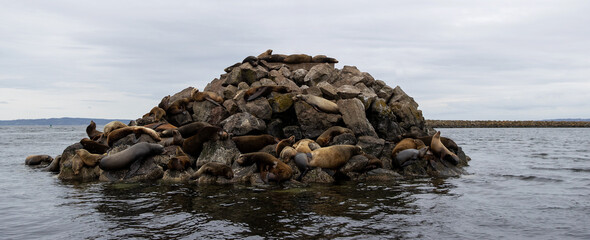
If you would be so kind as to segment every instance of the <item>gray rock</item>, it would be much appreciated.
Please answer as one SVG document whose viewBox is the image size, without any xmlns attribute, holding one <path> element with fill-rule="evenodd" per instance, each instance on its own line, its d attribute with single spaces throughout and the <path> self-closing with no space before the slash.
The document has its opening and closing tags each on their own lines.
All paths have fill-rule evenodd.
<svg viewBox="0 0 590 240">
<path fill-rule="evenodd" d="M 347 127 L 353 131 L 357 136 L 371 136 L 378 137 L 373 127 L 367 119 L 365 113 L 364 106 L 359 99 L 354 98 L 352 99 L 338 100 L 337 103 L 339 109 L 342 114 L 342 118 Z"/>
<path fill-rule="evenodd" d="M 304 84 L 310 86 L 315 86 L 320 82 L 325 81 L 329 83 L 333 83 L 338 77 L 338 73 L 334 68 L 334 67 L 327 63 L 323 63 L 325 64 L 318 64 L 311 68 L 304 78 Z"/>
<path fill-rule="evenodd" d="M 188 111 L 184 111 L 175 115 L 167 116 L 167 119 L 169 123 L 175 126 L 181 126 L 191 122 L 193 122 L 192 116 L 191 115 Z"/>
<path fill-rule="evenodd" d="M 242 110 L 242 111 L 250 113 L 256 117 L 265 120 L 270 120 L 272 115 L 273 110 L 270 105 L 268 100 L 265 98 L 258 98 L 256 99 L 245 103 L 245 104 Z"/>
<path fill-rule="evenodd" d="M 241 135 L 245 135 L 253 131 L 265 131 L 266 125 L 264 121 L 258 118 L 247 112 L 243 113 L 238 113 L 231 116 L 222 121 L 221 124 L 226 132 L 239 136 Z"/>
<path fill-rule="evenodd" d="M 315 168 L 315 169 L 308 171 L 308 173 L 303 177 L 302 182 L 307 183 L 331 183 L 335 182 L 334 178 L 320 168 Z M 294 177 L 298 177 L 298 175 Z"/>
<path fill-rule="evenodd" d="M 178 100 L 185 98 L 191 97 L 191 95 L 192 91 L 196 88 L 192 87 L 188 87 L 171 96 L 169 100 L 169 103 L 172 103 Z"/>
<path fill-rule="evenodd" d="M 397 123 L 397 118 L 393 112 L 393 109 L 388 105 L 384 99 L 378 98 L 373 102 L 368 112 L 367 117 L 369 121 L 375 129 L 378 136 L 389 141 L 397 140 L 397 136 L 402 134 L 402 130 Z"/>
<path fill-rule="evenodd" d="M 393 88 L 392 88 L 388 86 L 383 86 L 385 87 L 380 88 L 376 93 L 378 97 L 387 100 L 385 101 L 389 101 L 389 100 L 393 94 Z M 378 80 L 377 82 L 379 82 Z"/>
<path fill-rule="evenodd" d="M 359 136 L 357 145 L 361 147 L 365 153 L 372 155 L 378 158 L 381 156 L 385 144 L 385 140 L 376 137 L 368 136 Z"/>
<path fill-rule="evenodd" d="M 227 89 L 223 86 L 225 81 L 220 79 L 215 78 L 214 80 L 207 84 L 203 91 L 208 91 L 213 92 L 219 95 L 220 96 L 224 96 L 224 90 Z"/>
<path fill-rule="evenodd" d="M 232 85 L 228 85 L 228 86 L 224 88 L 222 95 L 219 96 L 223 96 L 224 99 L 232 99 L 236 94 L 238 90 L 238 88 L 236 86 Z"/>
<path fill-rule="evenodd" d="M 347 99 L 354 98 L 360 95 L 361 94 L 360 89 L 354 86 L 350 85 L 342 85 L 336 89 L 338 96 L 342 99 Z"/>
<path fill-rule="evenodd" d="M 264 67 L 260 66 L 254 67 L 249 63 L 244 63 L 238 67 L 232 69 L 232 70 L 228 75 L 225 84 L 237 86 L 241 82 L 245 82 L 250 85 L 257 81 L 257 80 L 268 76 L 268 71 Z"/>
<path fill-rule="evenodd" d="M 311 86 L 313 87 L 308 87 L 303 89 L 302 92 L 303 94 L 307 94 L 317 96 L 322 96 L 322 91 L 316 86 Z"/>
<path fill-rule="evenodd" d="M 303 69 L 299 69 L 292 71 L 292 78 L 294 82 L 300 86 L 304 84 L 304 79 L 308 72 L 307 70 Z"/>
<path fill-rule="evenodd" d="M 162 178 L 164 174 L 164 170 L 158 165 L 154 161 L 153 157 L 148 157 L 148 158 L 134 162 L 129 168 L 130 169 L 125 169 L 113 171 L 102 171 L 99 178 L 100 181 L 109 181 L 111 182 L 116 181 L 137 182 L 150 181 L 157 180 Z"/>
<path fill-rule="evenodd" d="M 272 93 L 268 98 L 268 102 L 271 106 L 272 112 L 277 113 L 282 113 L 286 111 L 292 107 L 294 103 L 293 98 L 294 94 L 292 93 L 284 94 L 276 93 Z"/>
<path fill-rule="evenodd" d="M 338 94 L 338 92 L 336 88 L 327 82 L 319 82 L 317 86 L 321 91 L 321 92 L 325 98 L 331 100 L 335 100 L 339 99 Z M 318 96 L 322 96 L 320 95 L 315 95 Z"/>
<path fill-rule="evenodd" d="M 362 102 L 365 107 L 365 110 L 368 110 L 371 106 L 374 101 L 378 98 L 371 88 L 367 87 L 364 83 L 360 83 L 356 85 L 355 86 L 360 90 L 361 94 L 356 97 Z"/>
<path fill-rule="evenodd" d="M 301 139 L 303 138 L 303 134 L 301 128 L 298 126 L 287 126 L 283 128 L 284 137 L 285 136 L 295 136 L 295 139 Z"/>
<path fill-rule="evenodd" d="M 354 134 L 350 133 L 345 133 L 334 137 L 330 143 L 327 145 L 355 145 L 357 144 L 357 140 Z"/>
<path fill-rule="evenodd" d="M 362 172 L 368 164 L 369 160 L 368 158 L 362 155 L 355 155 L 342 167 L 338 170 L 341 172 L 345 174 L 349 173 L 350 172 Z"/>
<path fill-rule="evenodd" d="M 194 102 L 193 109 L 194 114 L 192 116 L 193 121 L 202 122 L 207 122 L 213 125 L 217 125 L 223 120 L 228 117 L 229 117 L 229 113 L 224 107 L 216 105 L 211 102 L 207 101 L 200 102 Z"/>
<path fill-rule="evenodd" d="M 267 125 L 267 133 L 271 135 L 280 138 L 278 139 L 283 139 L 285 135 L 284 136 L 283 129 L 284 125 L 282 120 L 278 118 L 277 118 L 270 120 L 270 121 Z"/>
<path fill-rule="evenodd" d="M 280 72 L 276 70 L 272 70 L 269 75 L 273 80 L 276 84 L 276 85 L 283 86 L 287 87 L 288 90 L 292 92 L 299 92 L 300 90 L 299 86 L 294 82 L 290 80 L 286 77 Z M 285 68 L 280 68 L 283 69 Z"/>
<path fill-rule="evenodd" d="M 234 100 L 230 99 L 225 101 L 224 101 L 223 105 L 227 112 L 231 115 L 232 115 L 238 112 L 239 110 L 239 108 L 237 104 Z"/>
<path fill-rule="evenodd" d="M 203 145 L 203 149 L 196 162 L 196 170 L 206 163 L 212 162 L 216 162 L 224 164 L 231 166 L 234 160 L 237 159 L 240 153 L 235 144 L 232 140 L 228 139 L 227 140 L 211 141 L 205 142 Z"/>
<path fill-rule="evenodd" d="M 337 124 L 343 118 L 338 114 L 331 114 L 317 111 L 310 105 L 303 101 L 295 101 L 295 110 L 297 117 L 299 123 L 304 137 L 313 139 L 319 136 L 326 129 Z"/>
</svg>

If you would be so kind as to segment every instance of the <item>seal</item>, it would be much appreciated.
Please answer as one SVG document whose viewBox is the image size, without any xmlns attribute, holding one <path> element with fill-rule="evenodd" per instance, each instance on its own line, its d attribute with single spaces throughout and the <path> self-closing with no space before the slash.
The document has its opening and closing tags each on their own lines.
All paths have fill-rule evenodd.
<svg viewBox="0 0 590 240">
<path fill-rule="evenodd" d="M 453 164 L 453 165 L 457 165 L 460 161 L 459 157 L 455 154 L 446 148 L 442 142 L 441 143 L 440 131 L 438 131 L 432 136 L 432 140 L 430 145 L 430 149 L 434 156 L 438 158 L 440 159 L 438 160 L 445 160 Z"/>
<path fill-rule="evenodd" d="M 83 167 L 84 164 L 79 155 L 76 154 L 72 157 L 71 162 L 71 167 L 74 175 L 79 175 L 80 171 Z"/>
<path fill-rule="evenodd" d="M 166 112 L 165 110 L 161 108 L 156 106 L 151 109 L 150 112 L 142 116 L 142 118 L 151 117 L 156 121 L 161 121 L 164 116 L 166 116 Z"/>
<path fill-rule="evenodd" d="M 50 164 L 54 159 L 51 156 L 47 155 L 30 155 L 26 157 L 25 161 L 25 165 L 39 165 L 42 163 L 46 163 Z"/>
<path fill-rule="evenodd" d="M 54 159 L 53 160 L 44 170 L 46 171 L 55 172 L 59 173 L 60 169 L 60 167 L 61 155 L 59 155 Z"/>
<path fill-rule="evenodd" d="M 392 159 L 395 159 L 397 153 L 403 150 L 408 149 L 419 149 L 425 146 L 424 142 L 418 139 L 408 138 L 404 138 L 399 142 L 397 143 L 392 151 Z"/>
<path fill-rule="evenodd" d="M 342 127 L 338 126 L 334 126 L 329 128 L 320 135 L 316 140 L 316 141 L 319 145 L 323 147 L 327 145 L 332 139 L 332 138 L 341 134 L 348 133 L 353 133 L 354 135 L 353 131 L 347 128 Z"/>
<path fill-rule="evenodd" d="M 256 152 L 260 150 L 268 145 L 271 145 L 279 142 L 278 139 L 268 134 L 263 134 L 261 135 L 254 135 L 238 136 L 230 138 L 234 142 L 241 153 L 247 153 Z"/>
<path fill-rule="evenodd" d="M 325 55 L 317 55 L 313 57 L 312 60 L 313 63 L 339 63 L 337 62 L 339 61 L 334 58 L 328 57 Z"/>
<path fill-rule="evenodd" d="M 160 136 L 163 137 L 169 137 L 173 135 L 167 136 L 162 136 L 161 132 L 165 130 L 172 129 L 172 130 L 177 129 L 177 127 L 169 123 L 165 122 L 156 122 L 158 123 L 153 123 L 145 125 L 143 126 L 149 128 L 150 128 L 156 131 L 156 132 L 160 132 Z M 170 133 L 172 133 L 171 131 Z"/>
<path fill-rule="evenodd" d="M 167 111 L 168 107 L 169 109 L 170 103 L 170 95 L 166 95 L 168 96 L 163 97 L 161 101 L 158 105 L 158 107 L 162 108 L 163 110 Z"/>
<path fill-rule="evenodd" d="M 160 154 L 164 152 L 164 147 L 158 144 L 149 143 L 145 142 L 140 142 L 120 152 L 114 154 L 108 155 L 102 158 L 99 163 L 99 167 L 104 170 L 118 170 L 127 168 L 134 162 L 151 156 Z"/>
<path fill-rule="evenodd" d="M 291 167 L 279 160 L 272 155 L 268 153 L 262 152 L 254 152 L 252 153 L 241 154 L 236 161 L 239 164 L 243 166 L 248 166 L 256 163 L 263 181 L 267 182 L 270 180 L 281 182 L 289 179 L 293 176 L 293 171 Z"/>
<path fill-rule="evenodd" d="M 288 56 L 283 60 L 284 63 L 291 64 L 308 63 L 312 62 L 312 57 L 308 55 L 304 54 L 292 54 Z"/>
<path fill-rule="evenodd" d="M 275 152 L 279 155 L 280 155 L 283 149 L 288 146 L 292 146 L 294 143 L 295 137 L 293 134 L 291 137 L 281 140 L 277 145 L 275 149 Z"/>
<path fill-rule="evenodd" d="M 327 169 L 336 170 L 345 165 L 351 157 L 355 155 L 362 154 L 362 149 L 360 146 L 352 145 L 332 145 L 334 146 L 325 147 L 315 150 L 310 153 L 299 153 L 295 156 L 294 160 L 296 165 L 301 172 L 301 175 L 297 179 L 299 182 L 307 172 L 312 168 L 319 167 L 323 169 Z"/>
<path fill-rule="evenodd" d="M 171 103 L 167 110 L 166 111 L 168 115 L 173 115 L 181 113 L 185 111 L 186 109 L 186 105 L 193 99 L 189 98 L 181 98 Z"/>
<path fill-rule="evenodd" d="M 112 146 L 115 142 L 124 137 L 125 137 L 130 134 L 135 134 L 137 140 L 141 134 L 146 134 L 148 135 L 157 142 L 161 141 L 161 139 L 158 134 L 157 132 L 152 129 L 141 126 L 128 126 L 130 127 L 125 127 L 117 129 L 109 133 L 107 139 L 107 144 L 108 146 Z"/>
<path fill-rule="evenodd" d="M 302 139 L 295 143 L 294 146 L 296 151 L 302 153 L 312 153 L 310 152 L 316 149 L 319 148 L 319 144 L 318 146 L 313 146 L 318 144 L 313 140 L 309 139 Z"/>
<path fill-rule="evenodd" d="M 392 163 L 397 167 L 402 168 L 408 165 L 409 165 L 417 160 L 422 159 L 426 154 L 429 148 L 430 147 L 423 147 L 418 150 L 419 149 L 414 149 L 412 148 L 403 150 L 397 153 Z"/>
<path fill-rule="evenodd" d="M 180 146 L 177 146 L 176 149 L 175 153 L 175 157 L 170 158 L 167 164 L 167 169 L 179 171 L 183 171 L 189 168 L 190 168 L 191 164 L 190 162 L 190 158 L 185 154 Z"/>
<path fill-rule="evenodd" d="M 308 95 L 300 94 L 299 94 L 294 98 L 299 99 L 304 101 L 316 109 L 317 111 L 329 113 L 336 113 L 334 114 L 340 113 L 339 109 L 337 104 L 331 101 L 324 98 L 312 95 L 306 94 Z"/>
<path fill-rule="evenodd" d="M 205 100 L 209 101 L 218 106 L 222 106 L 220 104 L 224 102 L 224 99 L 216 93 L 215 92 L 205 91 L 201 92 L 197 90 L 199 89 L 195 89 L 191 92 L 191 96 L 192 100 L 199 102 L 205 101 Z"/>
<path fill-rule="evenodd" d="M 88 151 L 84 149 L 79 149 L 75 151 L 85 166 L 93 167 L 106 155 L 102 154 L 93 154 Z"/>
<path fill-rule="evenodd" d="M 294 148 L 290 146 L 285 146 L 287 147 L 283 148 L 279 155 L 279 159 L 284 162 L 290 162 L 291 158 L 292 160 L 298 152 Z"/>
<path fill-rule="evenodd" d="M 102 154 L 106 153 L 109 148 L 109 146 L 103 144 L 96 141 L 92 140 L 88 138 L 84 138 L 80 140 L 81 145 L 82 143 L 83 148 L 87 150 L 91 153 L 96 154 Z"/>
<path fill-rule="evenodd" d="M 457 153 L 459 148 L 457 144 L 451 139 L 444 137 L 440 137 L 440 140 L 446 148 L 455 153 Z M 423 137 L 422 137 L 417 138 L 421 140 L 428 146 L 430 146 L 433 136 L 425 136 Z"/>
<path fill-rule="evenodd" d="M 219 134 L 222 130 L 222 129 L 216 126 L 206 126 L 201 128 L 197 133 L 190 137 L 186 138 L 183 142 L 182 146 L 182 150 L 186 153 L 191 155 L 197 159 L 200 154 L 204 143 L 210 140 L 218 138 Z"/>
<path fill-rule="evenodd" d="M 95 140 L 99 139 L 102 135 L 103 133 L 99 131 L 96 130 L 96 124 L 95 122 L 91 120 L 90 124 L 87 126 L 86 131 L 87 134 L 90 139 Z"/>
<path fill-rule="evenodd" d="M 182 146 L 184 139 L 181 135 L 179 131 L 175 130 L 172 130 L 173 134 L 173 136 L 171 137 L 162 138 L 162 140 L 158 143 L 165 147 L 167 147 L 173 145 Z"/>
<path fill-rule="evenodd" d="M 244 99 L 247 101 L 251 101 L 256 99 L 259 97 L 266 96 L 272 92 L 285 93 L 286 93 L 290 92 L 286 86 L 257 86 L 259 87 L 254 87 L 250 88 L 246 91 L 244 95 Z"/>
<path fill-rule="evenodd" d="M 196 134 L 202 129 L 205 127 L 212 127 L 212 125 L 206 122 L 193 122 L 188 124 L 187 124 L 177 128 L 178 132 L 180 133 L 183 138 L 188 138 Z M 173 131 L 171 130 L 164 130 L 162 133 L 163 136 L 172 136 Z"/>
<path fill-rule="evenodd" d="M 214 176 L 222 176 L 226 178 L 227 179 L 232 179 L 234 175 L 232 168 L 229 166 L 221 163 L 215 162 L 208 162 L 201 166 L 190 178 L 191 179 L 196 179 L 200 177 L 201 175 L 206 174 Z"/>
<path fill-rule="evenodd" d="M 260 60 L 267 60 L 271 57 L 273 50 L 271 49 L 269 49 L 264 52 L 258 55 L 257 58 Z"/>
<path fill-rule="evenodd" d="M 247 63 L 249 63 L 251 66 L 256 67 L 258 66 L 258 58 L 254 56 L 249 56 L 244 59 L 243 58 L 242 64 Z"/>
<path fill-rule="evenodd" d="M 108 136 L 108 134 L 112 131 L 120 128 L 127 127 L 127 125 L 119 121 L 113 121 L 108 123 L 104 126 L 103 133 L 104 135 Z"/>
<path fill-rule="evenodd" d="M 268 62 L 284 62 L 285 58 L 289 57 L 288 56 L 284 54 L 271 54 L 267 59 L 263 59 L 266 60 Z"/>
</svg>

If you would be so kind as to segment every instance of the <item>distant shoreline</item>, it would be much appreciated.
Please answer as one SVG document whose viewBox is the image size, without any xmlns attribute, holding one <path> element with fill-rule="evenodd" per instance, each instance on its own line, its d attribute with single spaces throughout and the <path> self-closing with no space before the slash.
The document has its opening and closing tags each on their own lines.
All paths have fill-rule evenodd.
<svg viewBox="0 0 590 240">
<path fill-rule="evenodd" d="M 431 127 L 436 128 L 590 128 L 590 121 L 556 121 L 552 120 L 540 121 L 512 121 L 490 120 L 426 120 L 426 124 Z"/>
<path fill-rule="evenodd" d="M 58 118 L 36 119 L 29 119 L 7 120 L 0 120 L 0 126 L 6 126 L 29 125 L 57 125 L 55 126 L 62 125 L 89 125 L 90 121 L 94 121 L 98 125 L 104 125 L 112 121 L 120 121 L 124 123 L 128 123 L 132 120 L 118 119 L 111 119 L 89 118 L 75 118 L 66 117 L 62 118 Z"/>
</svg>

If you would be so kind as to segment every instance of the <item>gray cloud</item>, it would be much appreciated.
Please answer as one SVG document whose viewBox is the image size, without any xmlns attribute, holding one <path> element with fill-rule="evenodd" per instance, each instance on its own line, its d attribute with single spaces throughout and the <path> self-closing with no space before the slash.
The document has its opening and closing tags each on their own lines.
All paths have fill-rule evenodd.
<svg viewBox="0 0 590 240">
<path fill-rule="evenodd" d="M 135 118 L 146 112 L 164 96 L 177 92 L 188 86 L 204 88 L 208 82 L 222 74 L 224 68 L 250 55 L 256 55 L 269 48 L 279 53 L 295 53 L 324 54 L 338 58 L 340 62 L 337 66 L 354 65 L 393 86 L 399 85 L 418 102 L 426 117 L 434 119 L 538 119 L 572 117 L 590 117 L 587 79 L 590 75 L 589 48 L 590 32 L 583 29 L 590 18 L 584 11 L 590 4 L 584 1 L 553 2 L 549 1 L 440 2 L 434 1 L 412 2 L 303 1 L 291 2 L 269 1 L 224 1 L 220 3 L 201 1 L 154 2 L 148 1 L 76 1 L 13 1 L 0 8 L 0 19 L 4 24 L 0 28 L 0 93 L 5 93 L 30 109 L 39 103 L 26 101 L 39 98 L 55 106 L 64 106 L 63 110 L 39 111 L 39 117 L 69 116 L 75 113 L 94 117 Z M 13 104 L 3 104 L 1 110 L 12 114 L 1 117 L 7 119 L 22 118 L 22 113 L 11 108 Z"/>
</svg>

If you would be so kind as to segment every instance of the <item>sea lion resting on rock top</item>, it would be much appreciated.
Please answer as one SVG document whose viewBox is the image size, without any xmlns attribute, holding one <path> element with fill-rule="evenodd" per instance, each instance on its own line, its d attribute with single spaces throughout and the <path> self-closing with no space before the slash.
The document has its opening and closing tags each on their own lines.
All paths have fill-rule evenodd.
<svg viewBox="0 0 590 240">
<path fill-rule="evenodd" d="M 165 115 L 166 117 L 166 112 L 165 110 L 161 108 L 156 106 L 151 109 L 150 112 L 143 115 L 142 118 L 150 117 L 151 116 L 153 117 L 155 121 L 160 121 Z"/>
<path fill-rule="evenodd" d="M 195 135 L 197 133 L 202 129 L 205 127 L 212 127 L 212 125 L 206 122 L 194 122 L 187 124 L 180 127 L 176 129 L 181 135 L 184 138 L 188 138 Z M 170 130 L 166 130 L 162 131 L 161 135 L 166 136 L 172 136 L 173 134 L 173 129 L 168 129 Z"/>
<path fill-rule="evenodd" d="M 332 145 L 334 146 L 325 147 L 315 150 L 310 153 L 298 153 L 295 157 L 295 163 L 301 172 L 301 175 L 297 179 L 299 182 L 307 172 L 312 168 L 319 167 L 323 169 L 329 169 L 336 170 L 345 165 L 352 156 L 363 153 L 361 146 L 351 145 Z"/>
<path fill-rule="evenodd" d="M 121 128 L 115 130 L 108 134 L 107 141 L 108 146 L 112 146 L 116 141 L 132 133 L 136 135 L 136 139 L 137 138 L 142 134 L 147 134 L 153 139 L 158 142 L 162 140 L 161 139 L 158 134 L 157 132 L 152 129 L 141 126 L 131 126 L 127 127 Z"/>
<path fill-rule="evenodd" d="M 158 143 L 165 147 L 173 145 L 182 146 L 184 139 L 179 132 L 180 131 L 174 130 L 173 129 L 172 137 L 161 138 L 163 139 Z"/>
<path fill-rule="evenodd" d="M 279 154 L 279 159 L 284 162 L 288 162 L 295 157 L 295 156 L 298 152 L 294 148 L 290 146 L 287 146 L 283 148 Z"/>
<path fill-rule="evenodd" d="M 316 149 L 320 149 L 318 148 L 322 147 L 313 140 L 309 139 L 302 139 L 295 143 L 294 146 L 295 150 L 300 153 L 312 153 L 310 152 Z"/>
<path fill-rule="evenodd" d="M 284 93 L 288 93 L 289 91 L 287 87 L 285 86 L 257 86 L 259 87 L 254 87 L 250 88 L 246 91 L 244 95 L 244 99 L 247 101 L 251 101 L 256 99 L 257 98 L 262 96 L 266 96 L 272 92 Z"/>
<path fill-rule="evenodd" d="M 200 155 L 204 143 L 210 140 L 217 139 L 223 131 L 222 129 L 216 126 L 206 126 L 201 128 L 197 133 L 192 136 L 187 138 L 183 141 L 182 148 L 184 152 L 189 154 L 196 158 Z"/>
<path fill-rule="evenodd" d="M 87 134 L 89 138 L 93 140 L 97 140 L 102 134 L 102 132 L 96 130 L 96 124 L 95 122 L 91 120 L 90 124 L 87 126 L 86 131 Z"/>
<path fill-rule="evenodd" d="M 261 135 L 254 135 L 238 136 L 230 138 L 234 142 L 241 153 L 246 153 L 255 152 L 260 150 L 268 145 L 271 145 L 279 142 L 278 139 L 268 134 L 263 134 Z"/>
<path fill-rule="evenodd" d="M 109 146 L 103 144 L 96 141 L 94 141 L 88 138 L 84 138 L 80 140 L 81 145 L 82 143 L 83 148 L 87 150 L 91 153 L 96 154 L 101 154 L 106 153 L 109 148 Z"/>
<path fill-rule="evenodd" d="M 408 138 L 406 138 L 401 140 L 401 141 L 397 143 L 392 151 L 392 159 L 395 159 L 397 153 L 406 149 L 419 149 L 425 146 L 424 142 L 418 139 Z"/>
<path fill-rule="evenodd" d="M 290 179 L 293 175 L 293 171 L 290 166 L 289 166 L 268 153 L 262 152 L 255 152 L 253 153 L 241 154 L 236 161 L 239 164 L 243 166 L 248 166 L 256 163 L 263 181 L 268 182 L 268 180 L 271 180 L 279 182 Z"/>
<path fill-rule="evenodd" d="M 118 170 L 127 168 L 134 162 L 151 156 L 160 154 L 164 152 L 164 147 L 158 144 L 149 143 L 145 142 L 140 142 L 120 152 L 106 156 L 101 159 L 99 163 L 99 167 L 104 170 Z"/>
<path fill-rule="evenodd" d="M 312 62 L 312 57 L 308 55 L 304 54 L 293 54 L 288 56 L 282 61 L 285 63 L 289 64 L 308 63 Z"/>
<path fill-rule="evenodd" d="M 108 134 L 112 131 L 120 128 L 127 127 L 127 125 L 119 121 L 113 121 L 108 123 L 104 126 L 103 133 L 104 135 L 108 136 Z"/>
<path fill-rule="evenodd" d="M 411 148 L 412 149 L 406 149 L 399 152 L 397 154 L 393 162 L 394 165 L 402 168 L 424 157 L 428 151 L 429 147 L 423 147 L 419 149 L 420 150 Z"/>
<path fill-rule="evenodd" d="M 84 149 L 79 149 L 75 151 L 76 153 L 80 158 L 84 164 L 85 165 L 91 167 L 93 167 L 106 155 L 102 154 L 93 154 L 88 151 Z"/>
<path fill-rule="evenodd" d="M 294 135 L 290 137 L 282 140 L 278 143 L 275 149 L 276 154 L 279 155 L 281 155 L 280 154 L 284 148 L 288 146 L 292 146 L 294 143 L 295 137 Z"/>
<path fill-rule="evenodd" d="M 234 175 L 232 168 L 228 165 L 216 162 L 208 162 L 201 166 L 198 171 L 197 171 L 189 178 L 192 179 L 196 179 L 200 177 L 200 176 L 204 174 L 208 174 L 214 176 L 222 176 L 226 178 L 227 179 L 232 179 Z"/>
<path fill-rule="evenodd" d="M 440 131 L 436 131 L 438 132 L 433 136 L 432 137 L 432 141 L 430 145 L 430 149 L 434 156 L 439 158 L 439 160 L 446 160 L 453 164 L 453 165 L 457 165 L 458 164 L 460 160 L 458 156 L 446 148 L 443 144 L 440 139 Z"/>
<path fill-rule="evenodd" d="M 440 140 L 446 148 L 455 153 L 459 152 L 458 151 L 458 145 L 451 139 L 444 137 L 440 137 Z M 419 137 L 418 139 L 422 140 L 426 145 L 426 146 L 430 146 L 433 136 L 427 136 L 423 137 Z"/>
<path fill-rule="evenodd" d="M 317 55 L 312 58 L 312 62 L 317 63 L 339 63 L 337 62 L 339 61 L 334 58 L 328 57 L 325 55 Z"/>
<path fill-rule="evenodd" d="M 44 162 L 46 163 L 50 163 L 54 160 L 53 159 L 51 156 L 47 155 L 29 155 L 31 156 L 27 156 L 25 160 L 25 165 L 38 165 Z"/>
<path fill-rule="evenodd" d="M 192 100 L 199 102 L 205 101 L 206 100 L 211 102 L 216 105 L 221 106 L 220 103 L 223 103 L 224 101 L 223 97 L 219 96 L 217 93 L 208 91 L 204 91 L 202 92 L 197 89 L 193 89 L 192 93 L 191 91 L 191 96 Z"/>
<path fill-rule="evenodd" d="M 354 135 L 353 131 L 347 128 L 342 127 L 338 126 L 334 126 L 329 128 L 320 135 L 316 140 L 317 143 L 322 147 L 327 145 L 332 139 L 332 138 L 341 134 L 348 133 L 353 133 Z"/>
<path fill-rule="evenodd" d="M 177 146 L 176 148 L 176 152 L 175 157 L 170 158 L 167 164 L 167 168 L 170 170 L 183 171 L 186 169 L 190 168 L 191 163 L 190 162 L 190 158 L 183 152 L 181 147 Z"/>
<path fill-rule="evenodd" d="M 307 94 L 309 95 L 297 94 L 299 95 L 296 95 L 295 99 L 300 99 L 304 101 L 313 107 L 318 111 L 329 113 L 333 113 L 338 114 L 339 112 L 340 114 L 339 109 L 337 104 L 331 101 L 324 98 L 312 95 Z"/>
</svg>

